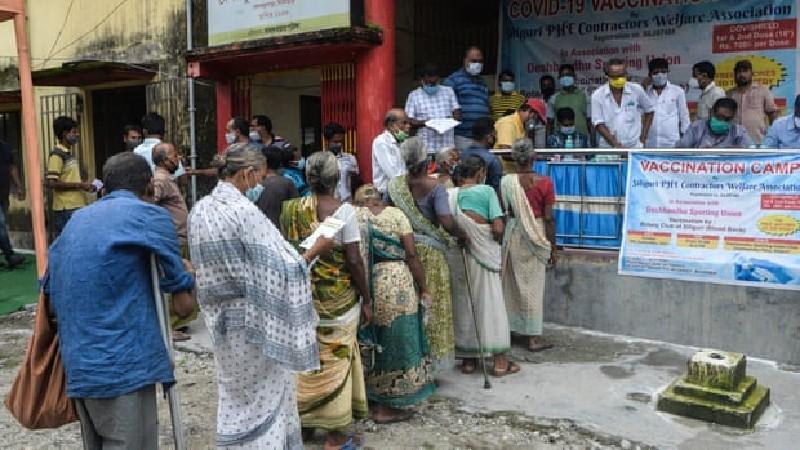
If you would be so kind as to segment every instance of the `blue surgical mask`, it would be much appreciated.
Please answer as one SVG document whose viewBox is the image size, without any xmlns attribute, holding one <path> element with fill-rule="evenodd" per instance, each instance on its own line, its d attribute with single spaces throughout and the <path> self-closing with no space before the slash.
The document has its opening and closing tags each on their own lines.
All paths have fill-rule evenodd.
<svg viewBox="0 0 800 450">
<path fill-rule="evenodd" d="M 505 93 L 509 93 L 513 91 L 515 87 L 515 83 L 512 81 L 501 81 L 500 84 L 500 88 L 501 92 Z"/>
<path fill-rule="evenodd" d="M 569 135 L 573 134 L 575 132 L 576 128 L 575 126 L 561 126 L 560 129 L 560 131 L 562 134 Z"/>
<path fill-rule="evenodd" d="M 248 189 L 245 194 L 248 199 L 249 200 L 254 203 L 258 201 L 265 187 L 261 184 L 259 182 L 255 187 Z"/>
<path fill-rule="evenodd" d="M 572 76 L 563 76 L 559 78 L 560 85 L 564 88 L 568 88 L 574 86 L 575 80 L 576 79 Z"/>
<path fill-rule="evenodd" d="M 426 84 L 423 84 L 422 88 L 425 93 L 431 96 L 435 95 L 438 91 L 439 90 L 439 86 L 438 84 L 430 85 Z"/>
<path fill-rule="evenodd" d="M 236 135 L 233 133 L 225 133 L 225 139 L 227 144 L 230 145 L 234 143 L 236 138 Z"/>
<path fill-rule="evenodd" d="M 256 131 L 251 131 L 249 134 L 249 140 L 256 143 L 260 143 L 262 140 L 260 134 Z"/>
<path fill-rule="evenodd" d="M 653 85 L 656 87 L 662 87 L 666 85 L 668 81 L 668 75 L 665 73 L 659 73 L 652 76 Z"/>
<path fill-rule="evenodd" d="M 467 65 L 466 71 L 471 75 L 474 76 L 480 75 L 480 72 L 481 74 L 483 68 L 483 64 L 479 62 L 472 62 Z"/>
</svg>

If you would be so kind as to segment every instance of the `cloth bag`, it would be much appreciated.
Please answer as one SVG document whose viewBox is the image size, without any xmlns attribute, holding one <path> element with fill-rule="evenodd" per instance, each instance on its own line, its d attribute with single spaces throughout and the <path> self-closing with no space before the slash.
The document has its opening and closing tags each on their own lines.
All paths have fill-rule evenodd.
<svg viewBox="0 0 800 450">
<path fill-rule="evenodd" d="M 73 402 L 66 394 L 66 377 L 59 349 L 59 341 L 55 324 L 51 323 L 49 315 L 49 297 L 40 292 L 38 301 L 33 331 L 24 360 L 13 384 L 5 399 L 5 405 L 21 425 L 29 429 L 55 428 L 79 420 Z"/>
</svg>

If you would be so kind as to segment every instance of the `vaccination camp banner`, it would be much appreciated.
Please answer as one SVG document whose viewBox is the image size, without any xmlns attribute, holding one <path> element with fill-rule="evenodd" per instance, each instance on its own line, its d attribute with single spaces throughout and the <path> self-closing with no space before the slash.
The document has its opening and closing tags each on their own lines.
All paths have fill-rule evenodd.
<svg viewBox="0 0 800 450">
<path fill-rule="evenodd" d="M 681 156 L 632 152 L 630 156 L 626 207 L 619 261 L 619 274 L 800 290 L 800 155 L 786 154 L 735 156 Z"/>
<path fill-rule="evenodd" d="M 670 63 L 670 82 L 686 87 L 690 78 L 693 64 L 705 60 L 711 61 L 716 67 L 716 84 L 725 89 L 734 87 L 733 68 L 737 60 L 750 59 L 754 69 L 754 80 L 770 88 L 782 113 L 792 109 L 797 88 L 795 75 L 800 57 L 797 51 L 797 18 L 798 0 L 502 0 L 501 69 L 510 69 L 516 74 L 518 87 L 528 95 L 538 92 L 540 77 L 547 74 L 557 77 L 559 64 L 572 63 L 577 71 L 576 83 L 589 94 L 605 81 L 602 63 L 614 57 L 626 60 L 631 81 L 641 81 L 647 74 L 647 61 L 656 58 L 664 58 Z M 693 88 L 686 92 L 690 110 L 694 111 L 701 90 Z"/>
</svg>

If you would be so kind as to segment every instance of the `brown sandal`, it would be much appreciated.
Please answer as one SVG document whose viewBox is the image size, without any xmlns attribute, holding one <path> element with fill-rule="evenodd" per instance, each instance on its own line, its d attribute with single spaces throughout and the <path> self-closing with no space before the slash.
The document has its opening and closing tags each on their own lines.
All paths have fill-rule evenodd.
<svg viewBox="0 0 800 450">
<path fill-rule="evenodd" d="M 520 372 L 521 368 L 518 364 L 514 363 L 513 361 L 507 360 L 506 368 L 500 371 L 496 366 L 492 371 L 492 375 L 496 377 L 502 377 L 507 375 L 514 374 Z"/>
</svg>

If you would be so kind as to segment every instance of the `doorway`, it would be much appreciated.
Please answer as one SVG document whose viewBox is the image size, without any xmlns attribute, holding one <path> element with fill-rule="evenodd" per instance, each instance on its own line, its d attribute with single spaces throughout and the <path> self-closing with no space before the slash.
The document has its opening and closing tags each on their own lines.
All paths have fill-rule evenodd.
<svg viewBox="0 0 800 450">
<path fill-rule="evenodd" d="M 322 146 L 321 131 L 322 133 L 322 121 L 321 98 L 318 96 L 300 95 L 300 116 L 301 138 L 301 148 L 303 156 L 306 157 L 312 153 L 321 150 Z"/>
<path fill-rule="evenodd" d="M 96 90 L 92 92 L 92 103 L 95 173 L 98 177 L 102 177 L 102 168 L 108 158 L 125 150 L 122 135 L 124 125 L 139 124 L 146 111 L 146 94 L 145 85 L 110 89 Z"/>
</svg>

